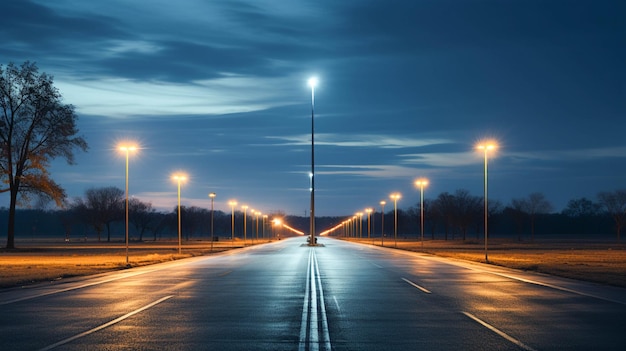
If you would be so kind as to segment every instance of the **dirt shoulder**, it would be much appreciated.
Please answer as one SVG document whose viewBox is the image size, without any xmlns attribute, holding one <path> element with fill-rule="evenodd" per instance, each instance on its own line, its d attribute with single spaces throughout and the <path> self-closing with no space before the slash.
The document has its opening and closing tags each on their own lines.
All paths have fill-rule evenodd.
<svg viewBox="0 0 626 351">
<path fill-rule="evenodd" d="M 530 242 L 519 242 L 511 240 L 492 240 L 488 246 L 487 255 L 489 260 L 489 264 L 527 271 L 533 271 L 563 277 L 622 287 L 626 287 L 626 243 L 591 241 L 560 241 L 550 240 Z M 485 251 L 484 242 L 477 241 L 441 240 L 432 241 L 426 240 L 423 244 L 418 240 L 398 239 L 396 248 L 418 252 L 423 252 L 434 255 L 477 262 L 485 263 Z M 375 240 L 367 239 L 348 239 L 354 241 L 381 246 L 380 237 Z M 384 246 L 394 248 L 394 240 L 385 239 Z"/>
<path fill-rule="evenodd" d="M 214 242 L 212 246 L 210 242 L 196 242 L 184 244 L 179 255 L 177 242 L 152 242 L 130 243 L 128 253 L 128 264 L 126 260 L 126 248 L 125 243 L 106 243 L 92 242 L 83 243 L 31 242 L 19 244 L 17 249 L 13 250 L 0 249 L 0 288 L 19 287 L 47 281 L 56 281 L 72 277 L 90 275 L 142 266 L 197 256 L 216 254 L 228 250 L 243 247 L 243 242 L 237 240 L 233 242 Z M 248 241 L 246 246 L 268 242 L 264 241 L 254 242 Z"/>
</svg>

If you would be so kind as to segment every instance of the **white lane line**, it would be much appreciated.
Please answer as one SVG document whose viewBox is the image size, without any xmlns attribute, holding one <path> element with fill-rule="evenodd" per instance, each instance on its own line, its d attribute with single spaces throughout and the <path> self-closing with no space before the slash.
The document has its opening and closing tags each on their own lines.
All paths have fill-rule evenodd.
<svg viewBox="0 0 626 351">
<path fill-rule="evenodd" d="M 306 284 L 302 315 L 299 346 L 299 351 L 319 351 L 320 349 L 330 351 L 331 347 L 326 309 L 321 281 L 321 276 L 317 259 L 314 249 L 310 247 L 307 269 Z"/>
<path fill-rule="evenodd" d="M 322 327 L 322 339 L 324 343 L 324 348 L 329 351 L 331 350 L 331 346 L 329 333 L 328 322 L 326 313 L 326 309 L 325 302 L 321 280 L 321 275 L 319 269 L 319 264 L 316 256 L 314 251 L 313 253 L 314 259 L 317 279 L 318 283 L 320 300 L 321 309 Z"/>
<path fill-rule="evenodd" d="M 140 308 L 131 312 L 111 321 L 89 330 L 65 339 L 53 344 L 38 350 L 39 351 L 45 351 L 53 349 L 59 346 L 63 345 L 80 338 L 96 332 L 103 329 L 120 322 L 132 316 L 150 308 L 156 305 L 173 297 L 173 295 L 169 295 Z"/>
<path fill-rule="evenodd" d="M 317 297 L 316 274 L 316 266 L 315 253 L 311 247 L 312 258 L 313 258 L 311 266 L 310 278 L 311 294 L 311 301 L 309 319 L 309 351 L 318 351 L 319 349 L 318 307 Z"/>
<path fill-rule="evenodd" d="M 424 292 L 424 293 L 431 294 L 431 291 L 405 278 L 402 278 L 402 280 L 403 280 L 409 284 L 420 290 Z"/>
<path fill-rule="evenodd" d="M 334 301 L 338 311 L 341 313 L 341 309 L 340 307 L 337 299 L 336 296 L 333 296 Z"/>
<path fill-rule="evenodd" d="M 515 344 L 527 351 L 537 351 L 531 347 L 512 337 L 491 325 L 485 322 L 473 315 L 467 312 L 462 312 L 463 314 L 477 322 L 492 331 L 514 344 Z"/>
<path fill-rule="evenodd" d="M 312 249 L 310 249 L 307 267 L 306 285 L 303 306 L 300 335 L 299 351 L 306 351 L 306 346 L 307 326 L 309 310 L 310 292 L 310 269 L 312 258 Z"/>
</svg>

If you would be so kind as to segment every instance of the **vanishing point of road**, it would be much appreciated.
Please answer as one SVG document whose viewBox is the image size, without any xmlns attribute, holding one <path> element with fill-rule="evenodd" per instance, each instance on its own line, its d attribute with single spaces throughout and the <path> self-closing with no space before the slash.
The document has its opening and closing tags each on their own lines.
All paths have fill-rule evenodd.
<svg viewBox="0 0 626 351">
<path fill-rule="evenodd" d="M 198 257 L 51 284 L 0 290 L 0 350 L 374 350 L 623 350 L 626 343 L 626 289 L 617 288 L 391 249 L 321 238 L 317 247 L 307 247 L 304 238 L 294 238 L 203 257 Z"/>
</svg>

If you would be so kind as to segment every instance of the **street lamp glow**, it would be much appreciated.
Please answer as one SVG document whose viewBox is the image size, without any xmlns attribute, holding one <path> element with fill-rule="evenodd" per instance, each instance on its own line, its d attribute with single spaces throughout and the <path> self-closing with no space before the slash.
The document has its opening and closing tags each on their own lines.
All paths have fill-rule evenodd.
<svg viewBox="0 0 626 351">
<path fill-rule="evenodd" d="M 428 185 L 428 180 L 423 178 L 422 178 L 415 181 L 415 185 L 420 188 L 420 223 L 421 243 L 422 249 L 423 251 L 424 239 L 424 198 L 423 193 L 424 195 L 424 187 Z"/>
<path fill-rule="evenodd" d="M 173 174 L 172 179 L 177 182 L 177 190 L 178 208 L 178 253 L 181 254 L 181 242 L 182 238 L 181 231 L 182 227 L 181 226 L 181 199 L 180 201 L 181 195 L 180 197 L 181 191 L 181 183 L 186 181 L 188 177 L 184 174 L 179 173 L 174 175 Z"/>
<path fill-rule="evenodd" d="M 485 260 L 488 264 L 488 201 L 488 152 L 497 149 L 498 145 L 495 141 L 484 141 L 486 142 L 479 143 L 476 147 L 476 149 L 484 152 L 484 242 Z"/>
<path fill-rule="evenodd" d="M 390 194 L 390 198 L 394 201 L 394 247 L 397 247 L 397 228 L 398 224 L 397 207 L 397 201 L 401 198 L 401 194 L 397 193 Z"/>
<path fill-rule="evenodd" d="M 136 145 L 121 145 L 117 148 L 125 154 L 126 162 L 125 185 L 125 230 L 126 252 L 126 264 L 129 265 L 129 256 L 128 252 L 129 248 L 129 186 L 129 153 L 134 152 L 138 149 Z"/>
<path fill-rule="evenodd" d="M 314 76 L 315 77 L 310 77 L 307 82 L 308 86 L 312 88 L 313 89 L 317 86 L 318 82 L 318 78 Z"/>
</svg>

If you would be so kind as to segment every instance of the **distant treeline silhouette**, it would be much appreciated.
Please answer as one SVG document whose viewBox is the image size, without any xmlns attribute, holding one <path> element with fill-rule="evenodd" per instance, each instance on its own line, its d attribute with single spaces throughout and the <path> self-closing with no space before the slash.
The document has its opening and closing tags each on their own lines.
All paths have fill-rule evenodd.
<svg viewBox="0 0 626 351">
<path fill-rule="evenodd" d="M 561 213 L 552 213 L 552 206 L 541 193 L 532 193 L 527 198 L 513 199 L 506 207 L 496 200 L 489 203 L 489 234 L 491 238 L 511 238 L 522 241 L 531 241 L 538 238 L 619 239 L 626 220 L 626 190 L 599 193 L 597 201 L 585 198 L 572 199 Z M 76 199 L 64 209 L 54 210 L 20 209 L 16 216 L 16 239 L 25 240 L 45 237 L 74 240 L 97 240 L 104 241 L 119 240 L 125 237 L 125 212 L 124 191 L 114 187 L 87 189 L 85 198 Z M 482 197 L 474 196 L 463 188 L 453 193 L 443 192 L 433 199 L 426 199 L 424 203 L 424 238 L 428 240 L 475 240 L 483 237 L 484 205 Z M 158 212 L 151 205 L 132 198 L 129 205 L 129 239 L 136 241 L 173 239 L 177 237 L 177 206 L 170 212 Z M 288 216 L 283 213 L 270 213 L 265 221 L 252 215 L 247 213 L 246 233 L 247 239 L 289 235 L 289 231 L 279 230 L 272 225 L 271 220 L 278 217 L 293 227 L 307 234 L 310 218 L 303 216 Z M 193 206 L 181 206 L 182 232 L 184 240 L 209 240 L 211 236 L 211 210 Z M 362 215 L 362 225 L 341 226 L 333 232 L 333 236 L 381 237 L 381 211 L 374 209 L 370 216 L 370 232 L 368 233 L 367 214 Z M 398 208 L 398 234 L 400 238 L 418 238 L 420 234 L 420 202 L 406 208 Z M 232 237 L 232 213 L 215 210 L 213 214 L 213 234 L 222 240 Z M 334 227 L 355 215 L 316 217 L 316 227 L 320 232 Z M 385 236 L 394 236 L 394 212 L 392 208 L 384 213 Z M 244 233 L 243 212 L 235 211 L 235 238 L 242 238 Z M 6 228 L 8 213 L 7 208 L 0 208 L 0 228 Z"/>
</svg>

